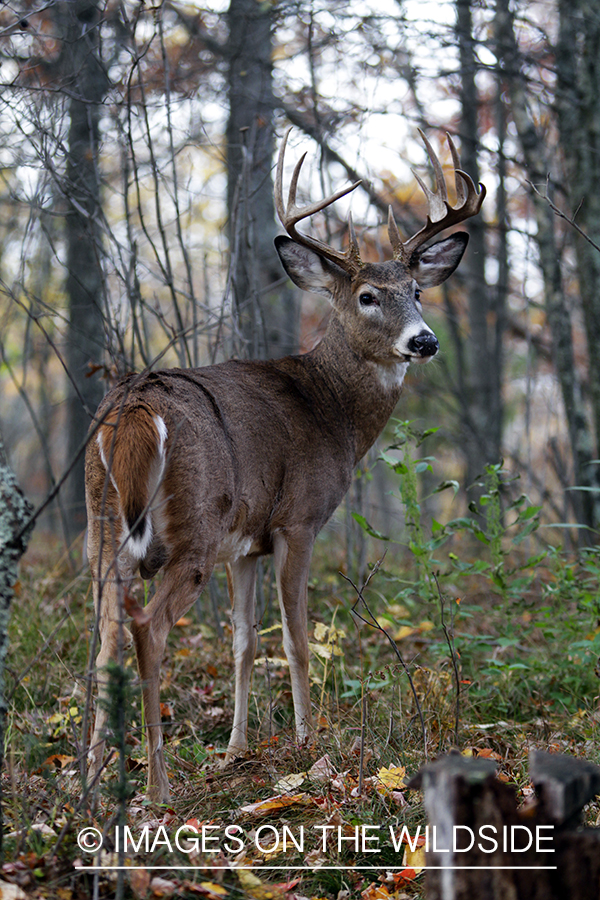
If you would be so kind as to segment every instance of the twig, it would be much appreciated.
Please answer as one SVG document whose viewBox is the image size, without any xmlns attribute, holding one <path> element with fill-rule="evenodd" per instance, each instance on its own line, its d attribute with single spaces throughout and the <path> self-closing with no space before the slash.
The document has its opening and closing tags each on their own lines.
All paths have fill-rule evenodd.
<svg viewBox="0 0 600 900">
<path fill-rule="evenodd" d="M 342 576 L 352 587 L 357 595 L 357 599 L 351 609 L 351 613 L 368 626 L 372 627 L 381 632 L 387 639 L 408 678 L 410 687 L 421 724 L 425 759 L 428 760 L 427 737 L 427 730 L 422 710 L 410 672 L 401 654 L 395 641 L 379 623 L 366 602 L 363 593 L 381 566 L 385 557 L 385 553 L 374 565 L 362 587 L 358 588 L 348 576 L 340 572 Z M 358 611 L 357 607 L 361 602 L 371 620 L 365 619 Z"/>
<path fill-rule="evenodd" d="M 450 631 L 448 630 L 445 620 L 445 610 L 444 599 L 441 591 L 436 573 L 431 573 L 435 582 L 440 602 L 442 628 L 450 651 L 451 660 L 453 668 L 455 683 L 456 702 L 455 715 L 455 743 L 458 747 L 458 739 L 460 716 L 460 676 L 458 660 L 458 655 L 454 643 L 454 618 L 452 610 L 451 613 Z"/>
<path fill-rule="evenodd" d="M 529 185 L 536 194 L 547 202 L 551 209 L 559 218 L 563 219 L 569 224 L 592 246 L 600 253 L 600 246 L 591 239 L 585 231 L 575 222 L 575 218 L 581 206 L 581 202 L 572 217 L 568 216 L 557 207 L 548 195 L 547 190 L 545 196 L 540 192 L 533 183 L 529 181 Z"/>
</svg>

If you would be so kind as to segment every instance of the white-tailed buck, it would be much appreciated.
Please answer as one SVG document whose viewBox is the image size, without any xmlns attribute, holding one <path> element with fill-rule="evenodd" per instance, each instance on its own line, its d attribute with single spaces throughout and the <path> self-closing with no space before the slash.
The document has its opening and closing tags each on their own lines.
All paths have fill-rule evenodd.
<svg viewBox="0 0 600 900">
<path fill-rule="evenodd" d="M 106 397 L 99 408 L 86 459 L 88 547 L 101 640 L 96 666 L 100 697 L 106 697 L 105 665 L 116 658 L 127 588 L 138 569 L 145 580 L 164 569 L 163 581 L 142 615 L 134 615 L 131 624 L 143 694 L 147 730 L 148 790 L 152 799 L 166 801 L 170 792 L 163 753 L 159 696 L 159 673 L 169 630 L 204 590 L 216 562 L 227 564 L 232 605 L 235 670 L 235 711 L 227 759 L 246 750 L 249 689 L 256 647 L 255 606 L 256 563 L 259 556 L 273 553 L 283 628 L 283 643 L 289 665 L 298 741 L 304 741 L 311 735 L 307 627 L 307 584 L 314 539 L 340 503 L 350 485 L 353 469 L 378 437 L 397 403 L 408 364 L 428 362 L 438 352 L 438 341 L 421 316 L 420 290 L 442 283 L 458 267 L 469 237 L 461 232 L 425 247 L 431 237 L 479 212 L 484 194 L 460 168 L 459 157 L 449 137 L 456 182 L 456 206 L 449 206 L 442 168 L 429 142 L 424 138 L 437 181 L 433 192 L 418 179 L 428 199 L 429 211 L 424 228 L 403 243 L 390 208 L 388 230 L 394 257 L 383 263 L 363 262 L 349 216 L 349 247 L 344 253 L 298 231 L 296 225 L 358 186 L 349 187 L 322 201 L 302 208 L 296 205 L 297 182 L 304 156 L 294 169 L 287 204 L 282 197 L 282 175 L 287 133 L 279 154 L 275 192 L 277 211 L 288 235 L 276 238 L 276 247 L 286 272 L 299 288 L 326 296 L 333 307 L 325 335 L 316 348 L 305 354 L 267 361 L 231 361 L 196 369 L 174 369 L 127 376 Z M 90 751 L 90 777 L 96 777 L 102 766 L 106 720 L 105 704 L 99 703 Z"/>
</svg>

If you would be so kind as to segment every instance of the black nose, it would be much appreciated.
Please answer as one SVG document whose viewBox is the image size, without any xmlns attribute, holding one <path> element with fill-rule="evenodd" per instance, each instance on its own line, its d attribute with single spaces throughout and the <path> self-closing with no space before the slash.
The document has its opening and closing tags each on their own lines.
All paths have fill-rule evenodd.
<svg viewBox="0 0 600 900">
<path fill-rule="evenodd" d="M 432 357 L 439 351 L 439 343 L 435 335 L 431 331 L 423 332 L 411 338 L 408 343 L 408 351 L 422 357 Z"/>
</svg>

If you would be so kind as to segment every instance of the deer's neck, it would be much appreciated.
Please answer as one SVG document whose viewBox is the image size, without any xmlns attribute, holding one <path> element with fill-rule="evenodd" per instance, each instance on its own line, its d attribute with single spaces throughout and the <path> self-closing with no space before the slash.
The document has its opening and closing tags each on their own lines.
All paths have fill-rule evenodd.
<svg viewBox="0 0 600 900">
<path fill-rule="evenodd" d="M 400 396 L 402 383 L 408 365 L 400 363 L 384 365 L 365 358 L 351 348 L 340 322 L 334 312 L 324 337 L 318 346 L 307 356 L 316 367 L 342 408 L 346 426 L 352 431 L 356 447 L 356 463 L 364 456 L 383 430 Z"/>
</svg>

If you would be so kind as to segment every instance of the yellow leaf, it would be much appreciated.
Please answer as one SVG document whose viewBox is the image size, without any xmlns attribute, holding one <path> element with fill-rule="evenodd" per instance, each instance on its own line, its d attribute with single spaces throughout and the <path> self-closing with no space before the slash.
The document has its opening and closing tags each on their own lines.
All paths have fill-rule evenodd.
<svg viewBox="0 0 600 900">
<path fill-rule="evenodd" d="M 326 624 L 320 622 L 316 622 L 314 630 L 314 637 L 317 642 L 324 643 L 327 639 L 329 628 Z"/>
<path fill-rule="evenodd" d="M 256 666 L 262 665 L 266 665 L 278 667 L 285 667 L 290 666 L 286 658 L 274 657 L 263 657 L 255 659 L 254 664 Z"/>
<path fill-rule="evenodd" d="M 425 846 L 416 847 L 414 851 L 410 850 L 410 846 L 406 845 L 403 856 L 403 865 L 414 870 L 416 877 L 425 868 L 426 862 Z"/>
<path fill-rule="evenodd" d="M 228 889 L 218 884 L 210 882 L 201 882 L 200 887 L 207 891 L 211 897 L 213 897 L 217 900 L 219 898 L 226 897 L 229 893 Z"/>
<path fill-rule="evenodd" d="M 258 632 L 258 634 L 262 636 L 275 631 L 280 629 L 281 631 L 282 627 L 281 623 L 277 623 L 267 628 L 263 629 Z"/>
<path fill-rule="evenodd" d="M 391 790 L 400 790 L 406 786 L 405 778 L 406 770 L 404 766 L 387 768 L 381 767 L 377 773 L 377 777 L 383 785 Z"/>
<path fill-rule="evenodd" d="M 47 718 L 47 723 L 51 725 L 64 723 L 65 719 L 65 715 L 61 713 L 56 713 Z"/>
<path fill-rule="evenodd" d="M 410 636 L 416 632 L 416 629 L 410 626 L 405 625 L 400 627 L 396 634 L 394 636 L 394 640 L 398 641 Z"/>
<path fill-rule="evenodd" d="M 418 630 L 421 632 L 427 632 L 432 630 L 436 627 L 432 621 L 425 620 L 418 624 Z"/>
<path fill-rule="evenodd" d="M 281 887 L 277 885 L 270 885 L 261 881 L 259 878 L 247 870 L 238 868 L 237 872 L 240 884 L 245 891 L 257 900 L 272 900 L 285 896 L 285 890 Z"/>
<path fill-rule="evenodd" d="M 399 604 L 391 604 L 387 606 L 387 612 L 392 616 L 397 619 L 406 618 L 409 616 L 409 611 L 406 606 Z"/>
<path fill-rule="evenodd" d="M 329 643 L 321 643 L 309 642 L 309 647 L 312 652 L 321 657 L 326 659 L 330 659 L 334 656 L 342 656 L 343 652 L 337 644 Z"/>
</svg>

